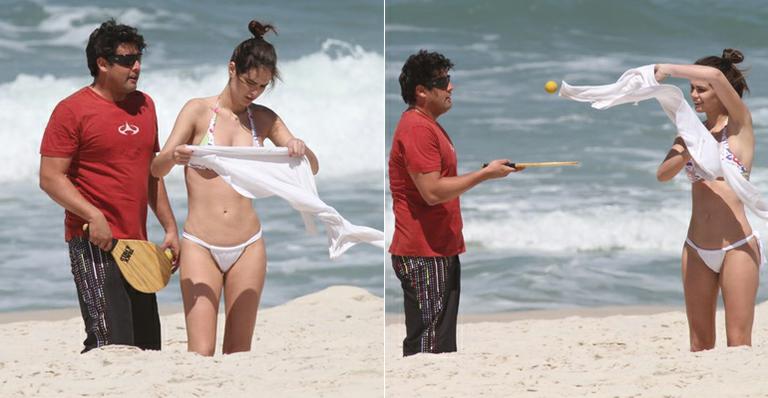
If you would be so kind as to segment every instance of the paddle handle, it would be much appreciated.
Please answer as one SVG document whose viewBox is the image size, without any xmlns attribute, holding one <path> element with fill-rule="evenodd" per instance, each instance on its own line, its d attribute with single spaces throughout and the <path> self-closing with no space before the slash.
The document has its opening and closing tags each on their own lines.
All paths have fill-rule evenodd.
<svg viewBox="0 0 768 398">
<path fill-rule="evenodd" d="M 505 163 L 506 166 L 514 168 L 543 167 L 551 167 L 574 166 L 578 166 L 580 162 L 576 161 L 556 161 L 552 162 L 519 162 L 515 163 L 513 162 L 509 162 Z M 484 163 L 483 168 L 487 167 L 490 163 Z"/>
<path fill-rule="evenodd" d="M 86 223 L 84 225 L 83 223 L 82 230 L 84 231 L 86 238 L 88 237 L 89 233 L 89 225 L 90 224 Z M 107 252 L 111 252 L 115 247 L 118 241 L 118 240 L 113 238 L 112 241 L 112 245 L 109 251 Z"/>
<path fill-rule="evenodd" d="M 516 163 L 512 162 L 508 162 L 504 164 L 504 165 L 508 167 L 514 168 L 516 167 Z M 488 166 L 490 164 L 488 163 L 483 163 L 482 167 L 484 168 Z"/>
</svg>

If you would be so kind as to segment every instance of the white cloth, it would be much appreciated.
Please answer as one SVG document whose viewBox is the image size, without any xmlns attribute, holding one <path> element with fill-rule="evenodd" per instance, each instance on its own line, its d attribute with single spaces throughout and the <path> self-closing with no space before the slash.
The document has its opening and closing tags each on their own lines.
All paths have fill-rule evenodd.
<svg viewBox="0 0 768 398">
<path fill-rule="evenodd" d="M 301 213 L 308 231 L 314 234 L 315 230 L 311 216 L 315 216 L 325 225 L 329 243 L 330 258 L 337 258 L 352 246 L 358 243 L 368 243 L 384 249 L 384 232 L 369 227 L 353 225 L 345 219 L 332 207 L 323 202 L 319 197 L 310 165 L 306 157 L 289 157 L 287 148 L 230 147 L 224 146 L 187 146 L 193 151 L 189 166 L 203 167 L 214 171 L 240 194 L 251 199 L 263 198 L 275 195 L 285 200 L 295 209 Z"/>
<path fill-rule="evenodd" d="M 717 142 L 684 98 L 682 91 L 676 86 L 658 83 L 655 77 L 654 70 L 655 65 L 651 64 L 627 70 L 616 83 L 597 86 L 572 86 L 563 81 L 559 96 L 582 102 L 590 102 L 592 107 L 598 109 L 605 109 L 625 103 L 634 103 L 653 98 L 657 100 L 667 115 L 675 125 L 693 160 L 707 181 L 722 176 L 742 202 L 755 214 L 764 219 L 768 219 L 768 205 L 754 185 L 742 175 L 737 165 L 726 159 L 725 148 Z"/>
</svg>

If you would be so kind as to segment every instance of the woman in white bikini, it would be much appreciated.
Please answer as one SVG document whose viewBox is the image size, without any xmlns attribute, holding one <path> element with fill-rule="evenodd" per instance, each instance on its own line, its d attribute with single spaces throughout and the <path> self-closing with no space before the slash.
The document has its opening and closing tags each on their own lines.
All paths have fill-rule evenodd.
<svg viewBox="0 0 768 398">
<path fill-rule="evenodd" d="M 659 181 L 668 181 L 684 168 L 692 184 L 692 213 L 686 241 L 682 255 L 682 275 L 692 351 L 711 349 L 715 346 L 715 320 L 718 292 L 722 288 L 728 346 L 750 345 L 760 265 L 763 253 L 759 238 L 748 222 L 743 205 L 728 184 L 721 178 L 709 182 L 702 178 L 682 139 L 678 137 L 656 173 Z M 705 125 L 720 144 L 721 156 L 725 161 L 735 164 L 747 179 L 752 166 L 755 144 L 751 115 L 741 97 L 748 88 L 742 72 L 734 65 L 743 61 L 743 55 L 738 50 L 726 49 L 721 57 L 713 56 L 702 58 L 693 65 L 674 65 L 660 64 L 655 67 L 656 78 L 659 82 L 668 77 L 682 78 L 690 80 L 691 95 L 696 111 L 706 114 Z"/>
<path fill-rule="evenodd" d="M 224 292 L 226 321 L 222 352 L 226 354 L 250 350 L 259 302 L 266 272 L 266 252 L 259 219 L 249 199 L 239 194 L 211 170 L 185 167 L 185 176 L 188 194 L 188 215 L 185 223 L 180 258 L 180 278 L 185 311 L 189 351 L 209 356 L 215 353 L 217 315 L 222 288 Z M 278 77 L 275 48 L 262 37 L 269 31 L 275 31 L 273 26 L 251 21 L 248 27 L 254 37 L 244 41 L 235 48 L 228 66 L 229 80 L 222 92 L 215 96 L 189 100 L 182 109 L 167 142 L 152 164 L 152 174 L 157 177 L 166 175 L 175 164 L 187 166 L 192 151 L 184 145 L 262 146 L 265 139 L 269 139 L 277 146 L 287 147 L 291 156 L 307 156 L 314 174 L 318 169 L 317 159 L 301 140 L 294 138 L 280 118 L 269 108 L 251 103 Z"/>
</svg>

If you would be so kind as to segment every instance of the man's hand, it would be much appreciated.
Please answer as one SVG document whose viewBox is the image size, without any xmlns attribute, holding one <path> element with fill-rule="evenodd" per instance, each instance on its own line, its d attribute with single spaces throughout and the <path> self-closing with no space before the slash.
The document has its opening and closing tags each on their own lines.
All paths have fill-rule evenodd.
<svg viewBox="0 0 768 398">
<path fill-rule="evenodd" d="M 99 215 L 95 217 L 87 223 L 88 240 L 105 252 L 109 252 L 113 246 L 113 236 L 110 228 L 103 214 L 99 213 Z"/>
<path fill-rule="evenodd" d="M 483 170 L 487 179 L 499 178 L 506 177 L 509 173 L 520 171 L 525 168 L 513 168 L 506 165 L 511 162 L 509 159 L 498 159 L 490 162 Z"/>
</svg>

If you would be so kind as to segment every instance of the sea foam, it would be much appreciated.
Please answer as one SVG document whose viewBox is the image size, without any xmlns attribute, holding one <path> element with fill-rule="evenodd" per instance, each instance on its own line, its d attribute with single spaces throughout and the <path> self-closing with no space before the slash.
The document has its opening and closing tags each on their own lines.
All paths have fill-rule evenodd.
<svg viewBox="0 0 768 398">
<path fill-rule="evenodd" d="M 327 39 L 317 51 L 296 59 L 279 62 L 282 80 L 255 101 L 274 110 L 285 122 L 294 135 L 304 140 L 317 154 L 321 164 L 320 178 L 333 178 L 364 174 L 383 178 L 384 131 L 383 82 L 384 61 L 382 55 L 338 40 Z M 0 182 L 36 179 L 39 165 L 39 145 L 52 110 L 59 101 L 90 82 L 89 76 L 66 77 L 40 76 L 21 74 L 11 81 L 0 85 L 0 125 L 5 126 L 0 132 L 0 139 L 4 144 L 0 150 L 6 165 L 0 170 Z M 138 88 L 149 94 L 155 101 L 157 108 L 161 147 L 169 135 L 176 117 L 183 105 L 191 98 L 218 95 L 227 83 L 226 61 L 215 65 L 201 65 L 187 69 L 167 69 L 148 63 L 143 66 Z"/>
</svg>

